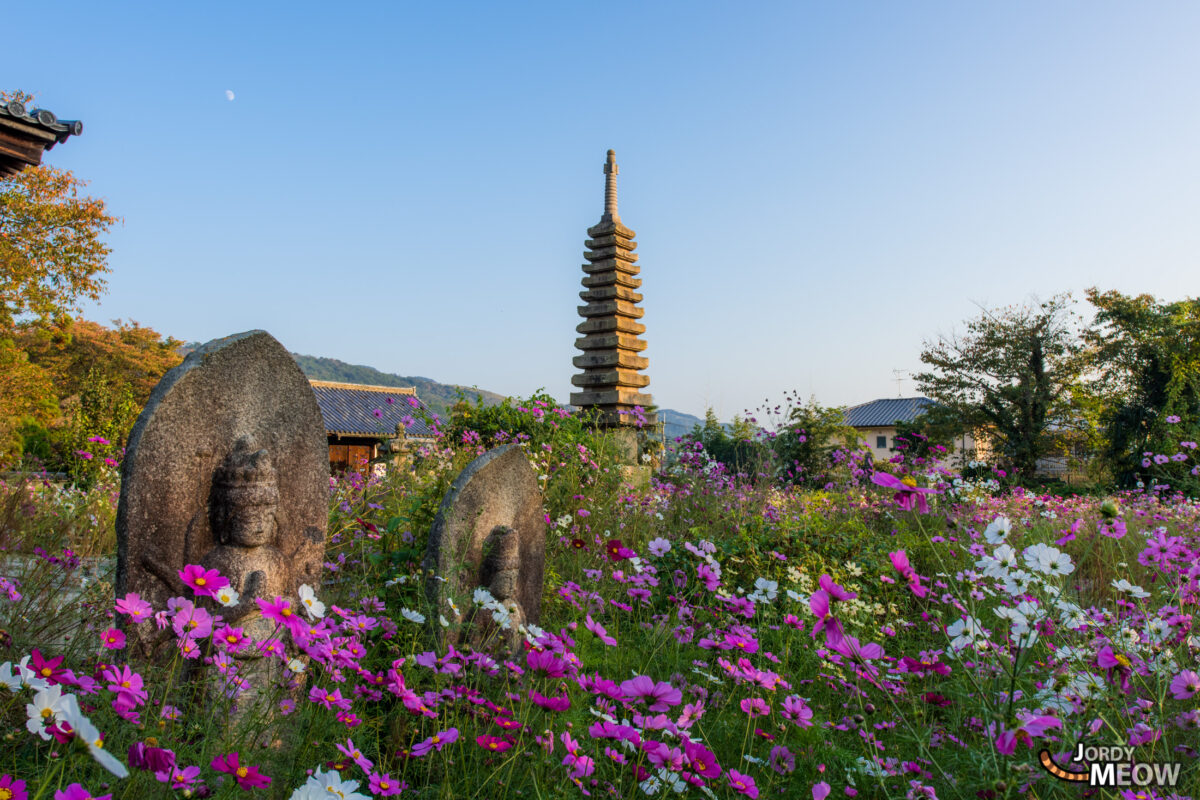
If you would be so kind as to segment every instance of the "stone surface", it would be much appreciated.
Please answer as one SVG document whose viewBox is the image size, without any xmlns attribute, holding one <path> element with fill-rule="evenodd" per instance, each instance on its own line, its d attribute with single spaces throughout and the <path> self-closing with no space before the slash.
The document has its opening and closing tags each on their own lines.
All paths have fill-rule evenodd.
<svg viewBox="0 0 1200 800">
<path fill-rule="evenodd" d="M 265 331 L 250 331 L 210 342 L 197 349 L 158 383 L 132 431 L 122 469 L 122 486 L 117 515 L 118 554 L 116 596 L 135 591 L 159 611 L 173 595 L 194 596 L 176 575 L 188 563 L 219 569 L 241 595 L 239 605 L 219 612 L 258 639 L 269 626 L 263 625 L 254 597 L 285 596 L 299 606 L 298 589 L 302 583 L 319 589 L 328 516 L 328 452 L 322 417 L 310 384 L 285 348 Z M 164 642 L 153 625 L 128 626 L 131 654 L 150 659 Z"/>
<path fill-rule="evenodd" d="M 426 585 L 427 596 L 434 609 L 434 630 L 455 643 L 464 635 L 477 646 L 498 635 L 510 650 L 519 645 L 518 622 L 539 622 L 543 587 L 546 530 L 541 489 L 534 471 L 521 448 L 513 443 L 488 451 L 471 462 L 455 480 L 443 500 L 433 524 L 423 568 L 429 573 Z M 474 589 L 482 586 L 507 608 L 515 606 L 511 628 L 503 633 L 492 627 L 489 613 L 469 615 Z M 462 629 L 454 627 L 444 631 L 436 622 L 436 614 L 454 617 L 446 598 L 454 599 L 461 611 L 468 613 Z"/>
</svg>

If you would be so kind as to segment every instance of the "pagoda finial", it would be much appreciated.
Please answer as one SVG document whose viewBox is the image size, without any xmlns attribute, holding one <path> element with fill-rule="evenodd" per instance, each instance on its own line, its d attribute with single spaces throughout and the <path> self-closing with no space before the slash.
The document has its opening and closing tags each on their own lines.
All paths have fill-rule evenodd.
<svg viewBox="0 0 1200 800">
<path fill-rule="evenodd" d="M 615 161 L 615 151 L 610 149 L 607 153 L 606 162 L 604 166 L 604 172 L 606 176 L 605 189 L 605 209 L 602 221 L 620 222 L 617 207 L 617 176 L 619 169 Z"/>
</svg>

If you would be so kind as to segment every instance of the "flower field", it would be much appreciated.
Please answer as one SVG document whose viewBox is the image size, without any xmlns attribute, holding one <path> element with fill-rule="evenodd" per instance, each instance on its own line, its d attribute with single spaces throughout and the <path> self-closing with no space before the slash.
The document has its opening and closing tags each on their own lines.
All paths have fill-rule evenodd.
<svg viewBox="0 0 1200 800">
<path fill-rule="evenodd" d="M 241 602 L 222 575 L 187 564 L 180 574 L 192 592 L 156 609 L 133 595 L 112 600 L 111 579 L 77 578 L 82 566 L 112 555 L 114 486 L 101 480 L 88 494 L 13 481 L 0 498 L 0 715 L 0 800 L 189 797 L 333 798 L 822 797 L 966 798 L 1191 797 L 1200 793 L 1200 635 L 1194 623 L 1200 591 L 1200 504 L 1161 492 L 1059 497 L 967 481 L 898 459 L 881 471 L 857 458 L 844 459 L 823 491 L 802 490 L 763 475 L 735 476 L 690 448 L 642 490 L 623 485 L 603 435 L 587 435 L 567 417 L 532 407 L 522 434 L 466 432 L 424 449 L 409 472 L 331 479 L 327 580 L 302 591 L 300 604 L 260 603 L 277 634 L 261 642 L 222 622 L 220 609 Z M 521 653 L 434 646 L 431 628 L 454 629 L 474 611 L 511 625 L 507 610 L 483 589 L 430 609 L 420 568 L 429 525 L 451 480 L 476 454 L 511 439 L 521 440 L 545 487 L 549 535 L 542 620 L 525 628 Z M 1042 751 L 1067 772 L 1080 745 L 1131 747 L 1133 762 L 1179 767 L 1156 786 L 1092 790 L 1053 776 L 1040 762 Z M 155 666 L 124 660 L 126 631 L 154 625 L 174 644 L 170 660 Z M 252 689 L 263 662 L 274 680 Z"/>
</svg>

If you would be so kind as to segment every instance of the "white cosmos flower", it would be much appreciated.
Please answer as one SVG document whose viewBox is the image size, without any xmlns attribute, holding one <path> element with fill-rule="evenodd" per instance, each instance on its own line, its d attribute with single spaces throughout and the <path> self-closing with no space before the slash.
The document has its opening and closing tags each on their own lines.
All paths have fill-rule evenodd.
<svg viewBox="0 0 1200 800">
<path fill-rule="evenodd" d="M 485 607 L 489 607 L 497 601 L 486 587 L 477 587 L 473 593 L 473 603 Z"/>
<path fill-rule="evenodd" d="M 28 688 L 36 692 L 46 688 L 51 685 L 27 665 L 32 656 L 26 656 L 15 666 L 7 662 L 0 666 L 0 682 L 7 686 L 12 692 L 17 692 L 24 688 Z"/>
<path fill-rule="evenodd" d="M 419 624 L 423 624 L 425 621 L 425 616 L 417 612 L 407 608 L 402 608 L 401 613 L 404 618 L 412 622 Z"/>
<path fill-rule="evenodd" d="M 224 607 L 232 607 L 238 604 L 240 596 L 238 592 L 227 585 L 218 590 L 213 597 Z"/>
<path fill-rule="evenodd" d="M 69 707 L 67 711 L 66 720 L 76 732 L 77 738 L 85 743 L 95 760 L 103 767 L 118 778 L 126 778 L 129 774 L 128 768 L 123 764 L 112 754 L 104 749 L 104 744 L 100 732 L 90 720 L 82 714 L 75 698 L 71 695 Z"/>
<path fill-rule="evenodd" d="M 981 635 L 983 630 L 978 620 L 968 615 L 966 618 L 957 620 L 947 628 L 946 633 L 951 639 L 951 647 L 955 650 L 960 650 L 974 643 L 975 639 Z"/>
<path fill-rule="evenodd" d="M 304 662 L 296 658 L 292 658 L 287 663 L 287 669 L 294 673 L 299 674 L 305 672 L 307 668 Z"/>
<path fill-rule="evenodd" d="M 1127 593 L 1136 598 L 1141 599 L 1151 596 L 1142 587 L 1131 584 L 1127 579 L 1113 580 L 1111 585 L 1120 592 Z"/>
<path fill-rule="evenodd" d="M 62 693 L 62 685 L 53 685 L 39 690 L 34 696 L 31 703 L 25 705 L 28 718 L 26 726 L 30 732 L 39 736 L 45 740 L 51 740 L 51 734 L 47 731 L 47 727 L 61 721 L 65 720 L 70 701 L 74 699 L 71 695 L 64 697 Z"/>
<path fill-rule="evenodd" d="M 998 544 L 1004 540 L 1011 529 L 1011 521 L 1006 517 L 1002 515 L 997 517 L 993 522 L 989 524 L 984 533 L 985 540 L 990 544 Z"/>
<path fill-rule="evenodd" d="M 326 606 L 322 601 L 318 600 L 313 589 L 306 584 L 300 586 L 298 594 L 301 601 L 306 608 L 306 610 L 311 619 L 322 619 L 326 612 Z"/>
<path fill-rule="evenodd" d="M 342 779 L 341 775 L 333 771 L 325 773 L 318 769 L 308 780 L 304 785 L 300 787 L 291 795 L 290 800 L 370 800 L 370 797 L 357 791 L 358 781 Z"/>
</svg>

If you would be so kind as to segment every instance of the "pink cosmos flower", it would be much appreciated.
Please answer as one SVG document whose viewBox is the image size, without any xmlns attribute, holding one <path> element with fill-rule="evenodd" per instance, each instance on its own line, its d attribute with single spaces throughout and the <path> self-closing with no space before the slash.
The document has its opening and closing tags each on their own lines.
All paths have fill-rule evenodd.
<svg viewBox="0 0 1200 800">
<path fill-rule="evenodd" d="M 768 761 L 770 767 L 779 774 L 789 774 L 795 770 L 795 758 L 793 753 L 785 746 L 779 745 L 772 748 Z"/>
<path fill-rule="evenodd" d="M 91 795 L 80 783 L 72 783 L 64 790 L 56 790 L 53 800 L 111 800 L 112 796 L 111 793 L 98 796 Z"/>
<path fill-rule="evenodd" d="M 903 480 L 885 472 L 874 472 L 871 476 L 871 481 L 876 484 L 896 491 L 893 500 L 904 510 L 917 510 L 921 513 L 929 513 L 929 507 L 925 495 L 938 493 L 933 489 L 917 487 L 915 479 L 907 475 Z"/>
<path fill-rule="evenodd" d="M 910 589 L 917 597 L 924 598 L 929 590 L 920 583 L 922 579 L 911 566 L 905 551 L 902 549 L 888 554 L 893 566 L 907 581 Z"/>
<path fill-rule="evenodd" d="M 1192 670 L 1183 670 L 1173 678 L 1170 684 L 1170 689 L 1174 699 L 1189 699 L 1200 691 L 1200 674 Z"/>
<path fill-rule="evenodd" d="M 443 747 L 456 741 L 459 735 L 458 728 L 452 728 L 448 730 L 436 733 L 432 736 L 413 746 L 410 754 L 415 757 L 421 757 L 436 749 L 440 751 Z"/>
<path fill-rule="evenodd" d="M 594 620 L 589 613 L 585 620 L 585 627 L 596 636 L 607 646 L 614 646 L 618 643 L 615 638 L 608 634 L 605 628 Z"/>
<path fill-rule="evenodd" d="M 220 575 L 216 569 L 207 570 L 198 565 L 187 565 L 177 573 L 181 581 L 192 589 L 197 596 L 214 596 L 217 591 L 229 585 L 229 580 Z"/>
<path fill-rule="evenodd" d="M 380 774 L 372 772 L 369 777 L 369 790 L 373 796 L 393 796 L 401 794 L 407 787 L 406 783 L 392 779 L 389 773 Z"/>
<path fill-rule="evenodd" d="M 0 775 L 0 790 L 6 790 L 10 800 L 27 800 L 26 783 L 24 780 L 16 780 L 9 774 Z"/>
<path fill-rule="evenodd" d="M 38 649 L 32 649 L 30 666 L 37 677 L 45 680 L 52 685 L 68 682 L 69 671 L 61 668 L 65 655 L 47 660 Z"/>
<path fill-rule="evenodd" d="M 476 741 L 479 746 L 491 752 L 504 752 L 511 748 L 513 744 L 509 739 L 505 738 L 487 735 L 477 736 Z"/>
<path fill-rule="evenodd" d="M 784 718 L 803 728 L 812 726 L 813 711 L 799 695 L 790 695 L 783 702 L 782 713 Z"/>
<path fill-rule="evenodd" d="M 352 760 L 366 773 L 370 773 L 374 766 L 373 762 L 366 758 L 354 744 L 352 740 L 348 738 L 344 744 L 337 744 L 337 750 Z"/>
<path fill-rule="evenodd" d="M 303 621 L 292 605 L 291 601 L 276 595 L 274 601 L 267 601 L 262 598 L 255 598 L 263 617 L 291 629 L 298 629 L 303 625 Z"/>
<path fill-rule="evenodd" d="M 111 628 L 104 631 L 101 635 L 101 642 L 104 647 L 108 649 L 121 649 L 125 647 L 126 641 L 125 634 L 115 628 Z"/>
<path fill-rule="evenodd" d="M 812 788 L 812 794 L 813 800 L 825 800 L 831 792 L 831 786 L 826 782 L 822 781 L 815 784 Z"/>
<path fill-rule="evenodd" d="M 713 752 L 700 743 L 684 740 L 684 751 L 691 769 L 698 775 L 708 778 L 718 778 L 722 771 Z"/>
<path fill-rule="evenodd" d="M 141 599 L 139 595 L 131 592 L 126 594 L 125 598 L 119 599 L 115 602 L 115 610 L 130 617 L 134 622 L 142 622 L 148 619 L 152 616 L 153 608 L 149 603 Z"/>
<path fill-rule="evenodd" d="M 252 789 L 269 785 L 273 779 L 259 772 L 257 766 L 247 766 L 239 763 L 238 752 L 235 751 L 226 755 L 215 757 L 209 766 L 216 771 L 232 775 L 240 787 L 248 791 Z"/>
<path fill-rule="evenodd" d="M 201 770 L 199 766 L 177 767 L 173 766 L 166 769 L 155 771 L 155 776 L 158 781 L 169 784 L 171 789 L 179 791 L 189 789 L 198 781 Z"/>
<path fill-rule="evenodd" d="M 682 694 L 680 690 L 665 682 L 656 682 L 648 676 L 638 676 L 632 679 L 622 682 L 621 691 L 630 702 L 639 702 L 644 701 L 648 703 L 648 710 L 652 712 L 664 712 L 671 706 L 679 705 L 682 700 Z"/>
<path fill-rule="evenodd" d="M 752 718 L 756 716 L 764 716 L 770 713 L 770 706 L 761 698 L 753 697 L 751 698 L 746 698 L 740 701 L 740 706 L 741 710 Z"/>
<path fill-rule="evenodd" d="M 753 800 L 759 797 L 759 791 L 753 778 L 734 769 L 730 769 L 728 773 L 730 785 L 737 793 L 745 795 Z"/>
</svg>

